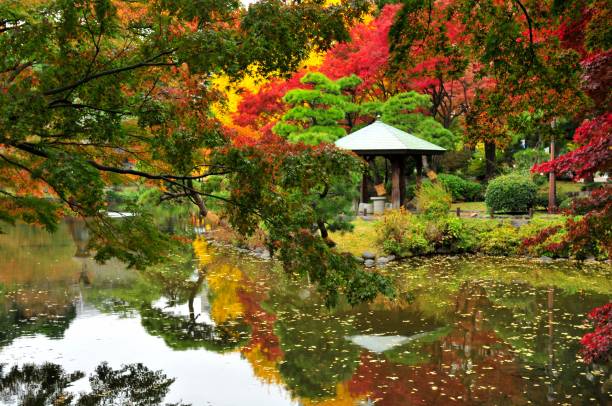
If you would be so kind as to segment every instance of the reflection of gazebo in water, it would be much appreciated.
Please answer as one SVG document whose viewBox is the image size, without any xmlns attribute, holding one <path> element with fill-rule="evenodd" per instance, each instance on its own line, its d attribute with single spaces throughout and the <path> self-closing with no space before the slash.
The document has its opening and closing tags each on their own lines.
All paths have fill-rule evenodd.
<svg viewBox="0 0 612 406">
<path fill-rule="evenodd" d="M 404 170 L 406 157 L 410 156 L 414 157 L 417 170 L 417 182 L 420 178 L 422 169 L 422 156 L 428 156 L 441 154 L 445 152 L 444 148 L 424 140 L 377 120 L 373 123 L 336 141 L 335 145 L 340 148 L 350 150 L 361 156 L 367 161 L 371 161 L 377 156 L 383 156 L 391 162 L 392 172 L 392 189 L 391 202 L 393 208 L 398 208 L 403 205 L 405 193 L 405 175 Z M 363 176 L 361 188 L 361 203 L 368 202 L 367 171 Z"/>
</svg>

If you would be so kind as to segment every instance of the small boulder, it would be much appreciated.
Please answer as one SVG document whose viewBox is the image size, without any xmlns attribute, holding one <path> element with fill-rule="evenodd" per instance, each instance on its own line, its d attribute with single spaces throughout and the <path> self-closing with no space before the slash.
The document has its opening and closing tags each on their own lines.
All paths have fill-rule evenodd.
<svg viewBox="0 0 612 406">
<path fill-rule="evenodd" d="M 549 257 L 545 256 L 541 256 L 540 259 L 540 261 L 545 263 L 549 263 L 553 262 L 553 259 Z"/>
<path fill-rule="evenodd" d="M 365 267 L 373 267 L 375 265 L 375 261 L 372 259 L 366 259 L 364 262 Z"/>
<path fill-rule="evenodd" d="M 367 251 L 363 253 L 362 256 L 364 260 L 372 260 L 376 258 L 375 254 L 369 251 Z"/>
<path fill-rule="evenodd" d="M 520 228 L 524 223 L 521 220 L 517 219 L 512 219 L 510 222 L 511 225 L 516 228 Z"/>
<path fill-rule="evenodd" d="M 390 260 L 386 257 L 380 257 L 376 259 L 376 264 L 379 265 L 386 265 L 389 261 Z"/>
<path fill-rule="evenodd" d="M 394 255 L 388 255 L 386 258 L 390 261 L 394 261 L 396 258 L 396 256 Z"/>
</svg>

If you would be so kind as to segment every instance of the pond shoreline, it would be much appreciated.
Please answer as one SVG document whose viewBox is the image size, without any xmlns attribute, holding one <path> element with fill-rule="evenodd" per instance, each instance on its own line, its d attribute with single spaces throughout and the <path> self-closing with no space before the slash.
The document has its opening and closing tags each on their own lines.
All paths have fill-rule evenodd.
<svg viewBox="0 0 612 406">
<path fill-rule="evenodd" d="M 612 259 L 602 260 L 598 260 L 594 258 L 588 258 L 584 260 L 580 260 L 573 258 L 554 258 L 545 256 L 537 257 L 526 255 L 516 255 L 506 256 L 488 255 L 480 252 L 472 253 L 433 253 L 408 257 L 398 257 L 392 254 L 386 255 L 378 255 L 374 254 L 375 250 L 364 252 L 361 256 L 353 255 L 355 259 L 363 264 L 367 268 L 383 268 L 391 264 L 400 264 L 412 259 L 419 258 L 445 257 L 452 260 L 462 258 L 495 258 L 524 259 L 532 263 L 537 264 L 564 263 L 562 264 L 583 264 L 612 265 Z M 262 247 L 245 247 L 241 246 L 215 238 L 210 231 L 198 233 L 198 235 L 206 239 L 207 243 L 229 249 L 241 254 L 245 254 L 263 261 L 273 261 L 275 260 L 268 250 Z M 343 254 L 351 254 L 348 252 L 343 252 Z"/>
</svg>

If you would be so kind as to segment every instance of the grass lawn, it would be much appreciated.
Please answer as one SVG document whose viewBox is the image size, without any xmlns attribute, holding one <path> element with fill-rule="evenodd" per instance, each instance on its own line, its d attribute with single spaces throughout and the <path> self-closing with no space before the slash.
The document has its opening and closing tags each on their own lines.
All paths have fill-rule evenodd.
<svg viewBox="0 0 612 406">
<path fill-rule="evenodd" d="M 334 232 L 330 233 L 330 236 L 333 241 L 337 243 L 338 250 L 342 252 L 349 252 L 357 256 L 361 256 L 366 251 L 374 252 L 377 255 L 383 255 L 382 250 L 376 246 L 376 228 L 377 220 L 366 221 L 360 218 L 358 218 L 353 221 L 354 228 L 353 232 L 347 232 L 343 233 L 339 232 Z"/>
<path fill-rule="evenodd" d="M 583 184 L 569 181 L 556 181 L 557 193 L 557 198 L 560 199 L 565 193 L 572 192 L 579 192 Z M 463 202 L 453 203 L 451 209 L 455 211 L 458 206 L 463 210 L 468 211 L 477 211 L 486 212 L 486 206 L 484 201 L 480 201 L 478 202 Z M 539 187 L 539 193 L 547 193 L 548 189 L 548 182 Z M 560 204 L 560 201 L 556 202 Z"/>
<path fill-rule="evenodd" d="M 570 181 L 557 181 L 556 184 L 557 196 L 558 198 L 563 194 L 570 192 L 579 192 L 584 184 Z M 539 187 L 539 191 L 547 193 L 549 185 L 546 181 L 542 186 Z"/>
<path fill-rule="evenodd" d="M 484 201 L 479 201 L 477 202 L 465 202 L 453 203 L 451 207 L 451 210 L 456 210 L 457 206 L 461 208 L 461 210 L 470 211 L 480 211 L 485 212 L 486 210 L 486 206 Z"/>
</svg>

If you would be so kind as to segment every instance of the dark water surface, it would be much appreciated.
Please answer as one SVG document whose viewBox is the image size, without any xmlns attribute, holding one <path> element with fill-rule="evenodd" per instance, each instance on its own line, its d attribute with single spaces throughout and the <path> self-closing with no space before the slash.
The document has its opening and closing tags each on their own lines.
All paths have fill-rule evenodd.
<svg viewBox="0 0 612 406">
<path fill-rule="evenodd" d="M 382 300 L 355 308 L 343 305 L 329 312 L 316 292 L 304 283 L 290 280 L 275 266 L 208 246 L 204 240 L 194 242 L 194 252 L 181 266 L 136 272 L 115 261 L 101 266 L 90 258 L 85 247 L 87 232 L 81 225 L 70 222 L 53 235 L 22 225 L 0 236 L 0 360 L 6 380 L 0 388 L 0 404 L 19 404 L 19 395 L 51 385 L 43 377 L 74 374 L 56 389 L 64 400 L 79 393 L 118 394 L 115 403 L 152 404 L 160 401 L 198 405 L 438 405 L 608 404 L 611 385 L 608 370 L 584 366 L 578 354 L 580 337 L 591 329 L 584 316 L 592 308 L 609 302 L 612 294 L 612 269 L 604 265 L 541 264 L 524 260 L 461 258 L 437 258 L 408 262 L 385 271 L 395 279 L 399 293 L 398 300 Z M 34 372 L 12 375 L 13 383 L 8 386 L 6 376 L 13 365 L 35 364 Z M 116 371 L 116 375 L 105 373 L 104 368 Z M 130 369 L 117 372 L 124 364 Z"/>
</svg>

